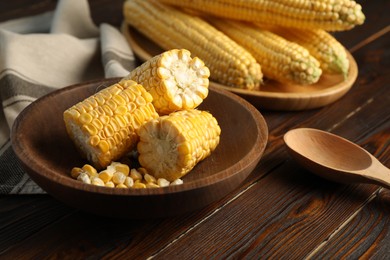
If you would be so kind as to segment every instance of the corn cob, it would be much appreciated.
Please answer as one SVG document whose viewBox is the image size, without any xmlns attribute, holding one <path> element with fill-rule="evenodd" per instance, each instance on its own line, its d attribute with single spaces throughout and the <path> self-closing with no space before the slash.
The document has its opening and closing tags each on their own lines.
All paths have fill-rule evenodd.
<svg viewBox="0 0 390 260">
<path fill-rule="evenodd" d="M 201 59 L 197 58 L 191 58 L 191 54 L 188 50 L 180 49 L 173 49 L 156 56 L 144 63 L 132 71 L 126 78 L 133 80 L 141 84 L 153 96 L 153 104 L 157 112 L 161 115 L 168 114 L 177 110 L 196 108 L 208 95 L 208 89 L 210 72 Z"/>
<path fill-rule="evenodd" d="M 152 175 L 156 178 L 164 178 L 170 181 L 180 178 L 190 171 L 199 162 L 211 154 L 218 144 L 221 130 L 216 119 L 209 112 L 193 109 L 178 111 L 170 114 L 150 121 L 141 127 L 139 131 L 140 141 L 137 146 L 139 154 L 139 163 Z"/>
<path fill-rule="evenodd" d="M 349 68 L 349 62 L 346 51 L 343 45 L 335 39 L 332 35 L 325 31 L 320 29 L 307 30 L 303 30 L 279 27 L 271 27 L 270 30 L 288 40 L 296 43 L 306 48 L 310 53 L 314 57 L 320 62 L 320 66 L 324 73 L 337 74 L 343 74 L 346 78 Z"/>
<path fill-rule="evenodd" d="M 211 72 L 210 78 L 222 84 L 233 87 L 248 89 L 258 89 L 262 78 L 260 65 L 256 61 L 251 54 L 228 37 L 200 18 L 189 15 L 175 9 L 152 0 L 127 0 L 124 5 L 124 13 L 125 21 L 155 42 L 161 47 L 166 50 L 178 48 L 179 49 L 187 49 L 194 55 L 202 59 Z"/>
<path fill-rule="evenodd" d="M 119 83 L 110 86 L 89 97 L 66 110 L 63 115 L 66 128 L 68 135 L 75 144 L 82 156 L 89 160 L 94 167 L 99 169 L 105 167 L 115 160 L 120 158 L 131 149 L 135 148 L 137 142 L 139 138 L 136 132 L 145 122 L 158 116 L 152 104 L 152 97 L 142 86 L 131 80 L 124 80 Z"/>
<path fill-rule="evenodd" d="M 255 22 L 268 23 L 276 25 L 306 29 L 320 28 L 329 31 L 333 31 L 348 30 L 363 23 L 365 19 L 361 6 L 352 0 L 256 0 L 239 1 L 235 0 L 217 0 L 213 1 L 207 0 L 159 0 L 160 2 L 195 10 L 201 13 L 210 14 L 221 17 L 241 20 Z"/>
<path fill-rule="evenodd" d="M 246 48 L 256 59 L 261 65 L 264 75 L 268 78 L 276 80 L 283 83 L 289 83 L 303 85 L 313 84 L 318 81 L 322 72 L 318 61 L 313 57 L 309 53 L 306 49 L 296 43 L 290 42 L 275 34 L 266 30 L 262 30 L 254 25 L 238 21 L 223 19 L 210 19 L 211 23 L 234 40 Z"/>
</svg>

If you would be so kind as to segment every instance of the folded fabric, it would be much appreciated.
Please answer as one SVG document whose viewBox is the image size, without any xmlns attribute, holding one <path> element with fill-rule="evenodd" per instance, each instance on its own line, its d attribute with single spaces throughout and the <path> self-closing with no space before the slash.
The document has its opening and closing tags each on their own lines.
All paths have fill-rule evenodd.
<svg viewBox="0 0 390 260">
<path fill-rule="evenodd" d="M 101 24 L 97 27 L 92 21 L 87 0 L 60 0 L 54 12 L 50 12 L 35 16 L 0 23 L 0 97 L 2 106 L 0 110 L 0 194 L 22 194 L 45 193 L 27 175 L 22 169 L 12 149 L 10 142 L 10 130 L 16 118 L 21 111 L 38 98 L 54 90 L 85 81 L 110 77 L 124 77 L 137 65 L 132 51 L 118 29 L 108 24 Z"/>
</svg>

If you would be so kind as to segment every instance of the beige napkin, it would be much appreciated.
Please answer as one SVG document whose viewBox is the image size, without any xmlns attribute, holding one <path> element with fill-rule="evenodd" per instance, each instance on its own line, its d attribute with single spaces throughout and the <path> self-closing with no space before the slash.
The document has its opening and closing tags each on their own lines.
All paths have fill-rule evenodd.
<svg viewBox="0 0 390 260">
<path fill-rule="evenodd" d="M 89 80 L 111 77 L 121 77 L 127 75 L 136 65 L 133 53 L 121 33 L 114 27 L 108 24 L 101 24 L 97 27 L 92 21 L 87 0 L 60 0 L 54 12 L 45 13 L 35 16 L 0 23 L 0 97 L 2 105 L 0 111 L 0 194 L 21 194 L 44 193 L 24 172 L 18 162 L 10 144 L 10 130 L 15 119 L 22 110 L 38 98 L 54 90 L 73 84 Z"/>
</svg>

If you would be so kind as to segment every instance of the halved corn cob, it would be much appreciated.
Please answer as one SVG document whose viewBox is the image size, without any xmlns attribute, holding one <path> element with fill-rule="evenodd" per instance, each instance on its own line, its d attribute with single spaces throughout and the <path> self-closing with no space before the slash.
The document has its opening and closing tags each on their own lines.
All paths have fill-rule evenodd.
<svg viewBox="0 0 390 260">
<path fill-rule="evenodd" d="M 194 55 L 203 60 L 211 72 L 211 78 L 220 83 L 234 87 L 248 89 L 258 89 L 262 78 L 261 67 L 249 52 L 228 37 L 200 18 L 186 14 L 176 9 L 152 0 L 127 0 L 124 5 L 124 13 L 125 21 L 166 50 L 178 48 L 179 49 L 187 49 Z"/>
<path fill-rule="evenodd" d="M 289 83 L 303 85 L 313 84 L 318 81 L 322 73 L 319 62 L 309 54 L 308 50 L 297 44 L 289 41 L 269 31 L 261 29 L 252 24 L 232 20 L 222 19 L 210 19 L 211 23 L 234 40 L 246 48 L 256 59 L 260 63 L 265 76 L 283 83 Z"/>
<path fill-rule="evenodd" d="M 205 65 L 203 61 L 197 57 L 191 58 L 191 54 L 188 50 L 182 49 L 173 49 L 156 56 L 144 63 L 132 71 L 126 78 L 133 80 L 143 85 L 148 92 L 153 96 L 153 104 L 157 112 L 161 115 L 168 114 L 177 110 L 196 108 L 208 95 L 208 91 L 210 71 Z"/>
<path fill-rule="evenodd" d="M 211 14 L 216 16 L 247 21 L 266 23 L 288 27 L 307 29 L 319 28 L 330 31 L 343 30 L 348 30 L 363 23 L 365 19 L 361 6 L 352 0 L 248 0 L 244 1 L 232 0 L 217 0 L 213 1 L 207 0 L 158 0 L 164 3 L 196 10 L 206 14 Z"/>
<path fill-rule="evenodd" d="M 152 96 L 139 84 L 131 80 L 123 80 L 119 83 L 113 84 L 64 111 L 63 117 L 68 134 L 80 152 L 82 156 L 89 160 L 94 167 L 99 169 L 105 167 L 110 164 L 113 160 L 117 160 L 130 150 L 135 147 L 139 138 L 135 131 L 148 120 L 159 117 L 152 104 Z"/>
<path fill-rule="evenodd" d="M 314 57 L 320 62 L 320 66 L 324 73 L 336 74 L 340 73 L 346 77 L 349 69 L 349 62 L 346 50 L 343 45 L 339 42 L 329 33 L 321 29 L 306 30 L 294 29 L 282 27 L 274 27 L 268 28 L 273 32 L 288 40 L 296 43 L 306 48 L 310 53 Z"/>
<path fill-rule="evenodd" d="M 209 112 L 194 109 L 178 111 L 158 118 L 150 121 L 144 125 L 139 130 L 140 141 L 137 146 L 139 154 L 138 161 L 152 175 L 156 178 L 164 178 L 170 181 L 180 178 L 190 171 L 199 162 L 211 154 L 211 153 L 217 146 L 219 142 L 221 130 L 216 119 Z"/>
</svg>

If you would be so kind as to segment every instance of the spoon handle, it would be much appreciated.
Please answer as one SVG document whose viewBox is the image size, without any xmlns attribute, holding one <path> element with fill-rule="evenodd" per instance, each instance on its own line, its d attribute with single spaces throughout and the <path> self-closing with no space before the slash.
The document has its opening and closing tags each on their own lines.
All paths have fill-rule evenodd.
<svg viewBox="0 0 390 260">
<path fill-rule="evenodd" d="M 373 163 L 366 173 L 362 173 L 365 175 L 370 179 L 374 181 L 375 183 L 380 185 L 388 189 L 390 189 L 390 169 L 381 163 L 378 159 L 371 155 L 373 159 L 372 160 Z"/>
</svg>

